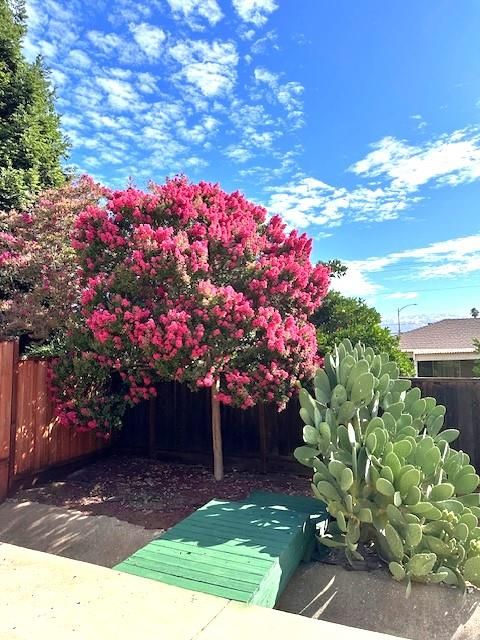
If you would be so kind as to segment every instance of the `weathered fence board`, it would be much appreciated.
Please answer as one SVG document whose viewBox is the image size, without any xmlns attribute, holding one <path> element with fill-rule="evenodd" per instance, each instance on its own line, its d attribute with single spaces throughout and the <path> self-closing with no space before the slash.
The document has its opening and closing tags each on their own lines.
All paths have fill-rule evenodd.
<svg viewBox="0 0 480 640">
<path fill-rule="evenodd" d="M 148 452 L 164 458 L 208 463 L 211 459 L 212 441 L 210 422 L 210 395 L 208 391 L 190 392 L 186 387 L 176 383 L 164 383 L 158 386 L 158 395 L 154 401 L 153 430 L 148 432 L 148 423 L 152 424 L 152 413 L 147 402 L 127 411 L 122 432 L 118 435 L 116 444 L 120 449 L 142 453 Z M 257 407 L 244 411 L 221 406 L 223 449 L 227 464 L 240 464 L 265 471 L 299 466 L 292 459 L 293 449 L 300 444 L 303 424 L 299 416 L 299 408 L 297 399 L 293 399 L 280 414 L 273 406 Z M 454 446 L 468 452 L 475 466 L 480 469 L 480 379 L 430 378 L 418 378 L 412 380 L 413 385 L 421 388 L 423 395 L 432 396 L 447 407 L 446 425 L 450 427 L 458 427 L 462 433 Z M 264 413 L 264 425 L 262 429 L 262 409 Z"/>
<path fill-rule="evenodd" d="M 461 449 L 469 454 L 475 467 L 480 470 L 480 379 L 462 378 L 417 378 L 412 380 L 412 384 L 422 389 L 422 395 L 435 397 L 438 403 L 447 407 L 446 422 L 448 427 L 460 429 L 460 436 L 453 444 L 454 448 Z"/>
<path fill-rule="evenodd" d="M 10 454 L 12 445 L 12 426 L 15 421 L 15 405 L 13 401 L 13 396 L 15 389 L 15 378 L 14 373 L 18 356 L 18 344 L 15 342 L 0 342 L 0 501 L 6 497 L 8 489 L 11 462 L 11 458 Z"/>
<path fill-rule="evenodd" d="M 0 342 L 0 501 L 5 498 L 9 490 L 15 483 L 35 476 L 53 467 L 80 460 L 105 448 L 105 442 L 91 433 L 75 433 L 60 426 L 53 418 L 53 408 L 47 384 L 47 362 L 39 360 L 18 360 L 18 344 L 14 341 Z"/>
</svg>

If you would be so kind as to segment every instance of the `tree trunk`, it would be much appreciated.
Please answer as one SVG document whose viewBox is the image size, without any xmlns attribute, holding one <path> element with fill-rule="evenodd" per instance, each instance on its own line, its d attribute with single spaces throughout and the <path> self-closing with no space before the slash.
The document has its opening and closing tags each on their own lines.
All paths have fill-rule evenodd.
<svg viewBox="0 0 480 640">
<path fill-rule="evenodd" d="M 259 426 L 260 457 L 261 471 L 263 474 L 267 473 L 267 430 L 265 416 L 265 408 L 264 403 L 260 402 L 258 406 Z"/>
<path fill-rule="evenodd" d="M 217 380 L 211 391 L 211 404 L 212 426 L 213 457 L 214 465 L 214 474 L 215 480 L 219 481 L 223 479 L 224 475 L 223 459 L 222 438 L 221 427 L 220 406 L 219 401 L 215 398 L 219 387 L 219 383 Z"/>
</svg>

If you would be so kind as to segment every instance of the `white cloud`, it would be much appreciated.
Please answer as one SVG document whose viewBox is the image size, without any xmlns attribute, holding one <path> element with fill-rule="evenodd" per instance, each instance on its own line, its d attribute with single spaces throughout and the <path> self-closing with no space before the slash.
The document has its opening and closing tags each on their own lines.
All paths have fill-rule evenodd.
<svg viewBox="0 0 480 640">
<path fill-rule="evenodd" d="M 382 298 L 393 300 L 416 300 L 419 296 L 419 291 L 395 291 L 386 294 L 386 282 L 408 280 L 410 287 L 412 280 L 423 281 L 435 278 L 442 278 L 442 287 L 444 278 L 458 276 L 480 271 L 480 234 L 476 234 L 433 243 L 427 246 L 390 253 L 384 256 L 375 256 L 364 260 L 342 261 L 347 267 L 346 277 L 332 280 L 332 287 L 347 295 L 378 295 L 380 291 Z M 381 277 L 384 284 L 380 285 L 372 280 L 376 277 Z"/>
<path fill-rule="evenodd" d="M 430 183 L 438 185 L 444 184 L 455 185 L 480 179 L 480 131 L 476 128 L 468 128 L 443 135 L 421 147 L 410 145 L 393 137 L 386 137 L 372 145 L 373 149 L 366 157 L 352 165 L 349 169 L 356 174 L 372 178 L 387 178 L 393 188 L 408 192 L 415 192 L 420 186 Z"/>
<path fill-rule="evenodd" d="M 152 74 L 148 72 L 142 72 L 137 74 L 137 84 L 140 91 L 147 94 L 154 94 L 157 90 L 157 81 L 156 77 Z"/>
<path fill-rule="evenodd" d="M 415 114 L 409 117 L 417 123 L 417 127 L 420 131 L 421 130 L 428 126 L 428 124 L 423 118 L 420 114 Z"/>
<path fill-rule="evenodd" d="M 216 119 L 210 116 L 206 116 L 198 123 L 192 126 L 187 126 L 186 124 L 182 124 L 179 128 L 179 135 L 185 140 L 194 144 L 201 144 L 214 132 L 219 123 Z"/>
<path fill-rule="evenodd" d="M 63 85 L 64 85 L 68 82 L 68 78 L 66 74 L 65 73 L 58 69 L 50 69 L 50 74 L 54 83 L 57 87 Z"/>
<path fill-rule="evenodd" d="M 206 19 L 210 24 L 215 25 L 223 18 L 223 14 L 217 1 L 218 0 L 167 0 L 173 13 L 178 16 L 182 15 L 188 19 L 199 17 Z"/>
<path fill-rule="evenodd" d="M 314 177 L 299 176 L 289 184 L 269 190 L 274 194 L 268 206 L 277 208 L 293 226 L 307 227 L 312 224 L 332 226 L 340 224 L 343 218 L 358 222 L 379 222 L 396 219 L 412 205 L 421 201 L 425 196 L 422 188 L 429 184 L 437 188 L 447 185 L 454 186 L 480 179 L 480 129 L 471 128 L 444 135 L 419 147 L 412 146 L 390 137 L 372 145 L 374 149 L 367 156 L 350 167 L 351 171 L 369 182 L 367 186 L 359 184 L 351 188 L 331 186 Z M 278 76 L 264 69 L 255 69 L 256 80 L 271 87 L 280 87 Z M 457 266 L 436 266 L 435 273 L 449 275 Z M 475 261 L 469 260 L 470 268 L 477 268 Z"/>
<path fill-rule="evenodd" d="M 231 145 L 224 151 L 226 156 L 235 162 L 241 163 L 245 163 L 252 157 L 252 153 L 246 148 L 241 146 Z"/>
<path fill-rule="evenodd" d="M 261 54 L 267 51 L 272 49 L 277 50 L 279 49 L 278 45 L 276 44 L 277 36 L 276 32 L 272 30 L 268 32 L 262 37 L 258 39 L 252 44 L 251 49 L 251 53 L 256 55 Z M 254 33 L 253 31 L 248 33 Z"/>
<path fill-rule="evenodd" d="M 173 78 L 179 83 L 187 82 L 204 95 L 209 98 L 229 92 L 234 86 L 236 79 L 236 69 L 238 61 L 238 56 L 234 42 L 214 41 L 210 43 L 205 41 L 192 41 L 179 42 L 168 50 L 170 55 L 182 68 Z"/>
<path fill-rule="evenodd" d="M 372 282 L 361 270 L 357 268 L 351 263 L 347 263 L 348 268 L 346 274 L 339 278 L 333 278 L 331 282 L 331 288 L 345 296 L 352 297 L 361 297 L 361 298 L 373 296 L 379 292 L 382 288 L 381 286 Z"/>
<path fill-rule="evenodd" d="M 273 194 L 270 199 L 268 207 L 281 214 L 290 225 L 305 228 L 312 225 L 338 226 L 347 215 L 355 221 L 367 221 L 371 220 L 380 221 L 397 218 L 399 214 L 407 205 L 400 194 L 391 190 L 379 188 L 358 187 L 351 190 L 341 187 L 337 188 L 313 177 L 301 176 L 285 185 L 268 189 Z"/>
<path fill-rule="evenodd" d="M 144 22 L 139 24 L 130 24 L 129 27 L 136 42 L 150 60 L 158 60 L 160 57 L 162 49 L 162 45 L 166 38 L 165 32 L 160 28 Z"/>
<path fill-rule="evenodd" d="M 272 187 L 268 189 L 272 194 L 267 206 L 271 214 L 279 214 L 289 225 L 294 227 L 305 228 L 312 224 L 325 225 L 335 225 L 339 223 L 343 216 L 338 207 L 332 204 L 336 202 L 336 198 L 343 197 L 342 190 L 337 190 L 323 182 L 314 178 L 305 177 L 281 187 Z"/>
<path fill-rule="evenodd" d="M 408 278 L 428 279 L 438 277 L 456 276 L 460 273 L 465 274 L 480 271 L 480 234 L 476 234 L 433 243 L 424 247 L 397 252 L 393 252 L 383 257 L 374 257 L 361 261 L 355 261 L 355 266 L 365 272 L 379 272 L 392 265 L 408 264 Z"/>
<path fill-rule="evenodd" d="M 54 0 L 27 0 L 26 4 L 27 24 L 28 28 L 23 43 L 23 50 L 28 60 L 33 61 L 39 53 L 50 63 L 56 60 L 62 60 L 78 36 L 78 15 L 71 4 L 69 8 Z M 65 24 L 68 24 L 68 29 L 65 29 Z"/>
<path fill-rule="evenodd" d="M 80 115 L 68 114 L 62 114 L 61 117 L 61 122 L 62 126 L 69 127 L 80 128 L 83 124 L 82 119 Z"/>
<path fill-rule="evenodd" d="M 111 106 L 115 109 L 121 110 L 136 109 L 138 105 L 138 94 L 135 92 L 130 83 L 125 81 L 113 78 L 97 77 L 96 82 L 107 94 L 108 100 Z"/>
<path fill-rule="evenodd" d="M 256 68 L 254 71 L 254 75 L 255 79 L 259 82 L 263 82 L 272 88 L 277 88 L 278 82 L 278 74 L 274 74 L 274 73 L 264 68 Z"/>
<path fill-rule="evenodd" d="M 263 25 L 268 21 L 268 16 L 278 8 L 278 6 L 275 0 L 233 0 L 233 5 L 240 18 L 246 22 L 249 22 L 258 27 Z"/>
<path fill-rule="evenodd" d="M 386 294 L 384 297 L 387 299 L 409 300 L 414 299 L 418 297 L 418 292 L 394 292 L 396 293 Z"/>
<path fill-rule="evenodd" d="M 280 81 L 280 76 L 263 67 L 259 67 L 254 70 L 254 77 L 257 83 L 261 85 L 267 85 L 271 91 L 270 95 L 274 97 L 280 105 L 284 107 L 291 122 L 291 126 L 298 127 L 303 126 L 303 104 L 301 98 L 304 88 L 301 83 L 292 81 L 282 84 Z"/>
<path fill-rule="evenodd" d="M 67 57 L 67 61 L 74 66 L 83 67 L 81 68 L 86 68 L 90 67 L 92 63 L 90 57 L 84 52 L 78 49 L 72 49 Z"/>
<path fill-rule="evenodd" d="M 92 30 L 87 33 L 87 37 L 92 43 L 95 46 L 99 49 L 104 53 L 108 54 L 112 53 L 115 49 L 119 48 L 123 43 L 122 38 L 116 34 L 112 33 L 104 33 L 96 30 Z"/>
<path fill-rule="evenodd" d="M 196 156 L 192 156 L 188 158 L 187 158 L 185 162 L 187 166 L 188 166 L 194 169 L 200 169 L 204 168 L 208 166 L 208 162 L 202 158 L 200 158 Z"/>
</svg>

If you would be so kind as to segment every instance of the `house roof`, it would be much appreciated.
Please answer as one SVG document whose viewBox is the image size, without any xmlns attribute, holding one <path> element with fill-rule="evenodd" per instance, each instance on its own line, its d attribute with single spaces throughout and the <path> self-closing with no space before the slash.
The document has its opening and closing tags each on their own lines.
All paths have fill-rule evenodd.
<svg viewBox="0 0 480 640">
<path fill-rule="evenodd" d="M 427 353 L 473 353 L 475 349 L 472 341 L 476 338 L 480 339 L 480 318 L 466 318 L 464 319 L 447 319 L 436 322 L 423 327 L 403 333 L 400 338 L 400 345 L 402 350 L 411 352 L 413 351 Z"/>
</svg>

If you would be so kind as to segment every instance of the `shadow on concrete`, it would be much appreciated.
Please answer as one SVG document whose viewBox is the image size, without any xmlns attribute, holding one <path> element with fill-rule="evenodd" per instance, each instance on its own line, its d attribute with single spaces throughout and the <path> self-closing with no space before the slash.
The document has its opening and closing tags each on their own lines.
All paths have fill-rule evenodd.
<svg viewBox="0 0 480 640">
<path fill-rule="evenodd" d="M 406 598 L 404 585 L 394 581 L 382 570 L 370 572 L 346 570 L 342 567 L 318 563 L 311 563 L 300 568 L 295 574 L 278 602 L 277 608 L 292 613 L 296 613 L 308 617 L 403 637 L 413 640 L 478 640 L 480 636 L 480 591 L 475 591 L 463 597 L 458 590 L 444 586 L 414 584 L 410 598 Z"/>
<path fill-rule="evenodd" d="M 159 531 L 149 530 L 106 516 L 92 516 L 58 507 L 31 502 L 17 502 L 11 499 L 0 506 L 0 541 L 32 549 L 108 567 L 112 567 L 158 535 Z"/>
</svg>

